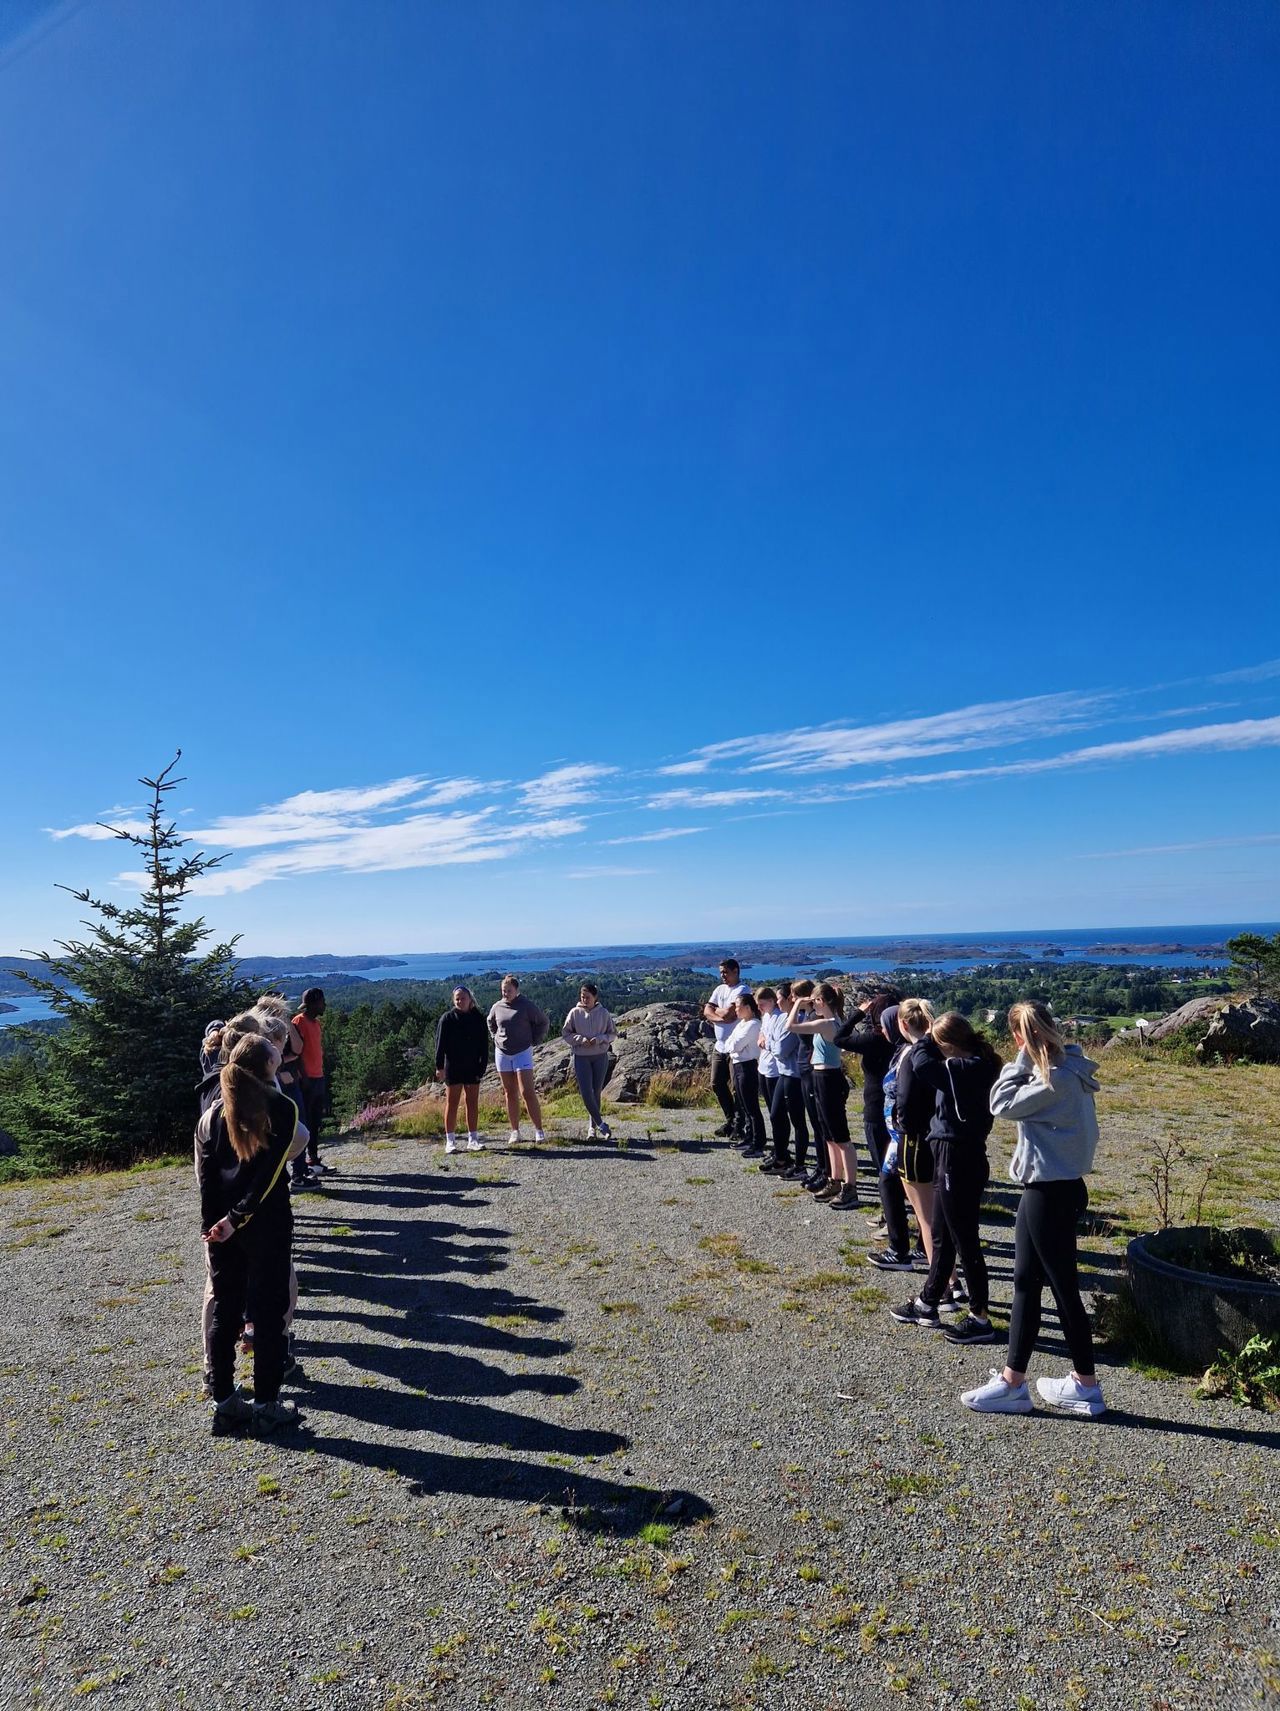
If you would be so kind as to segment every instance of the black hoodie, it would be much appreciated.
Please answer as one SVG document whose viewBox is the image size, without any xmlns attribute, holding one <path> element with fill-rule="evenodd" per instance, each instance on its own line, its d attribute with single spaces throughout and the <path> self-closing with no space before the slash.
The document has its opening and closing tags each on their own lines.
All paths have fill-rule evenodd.
<svg viewBox="0 0 1280 1711">
<path fill-rule="evenodd" d="M 488 1061 L 490 1035 L 485 1016 L 474 1004 L 466 1011 L 453 1007 L 444 1013 L 438 1021 L 435 1038 L 436 1070 L 444 1072 L 446 1079 L 465 1085 L 477 1083 L 483 1078 Z"/>
<path fill-rule="evenodd" d="M 861 1012 L 857 1012 L 835 1033 L 834 1042 L 840 1049 L 858 1055 L 861 1060 L 864 1075 L 863 1092 L 864 1115 L 883 1119 L 884 1100 L 883 1079 L 895 1049 L 878 1024 Z"/>
<path fill-rule="evenodd" d="M 989 1104 L 991 1091 L 1002 1067 L 996 1058 L 983 1055 L 945 1057 L 930 1041 L 928 1053 L 917 1047 L 912 1051 L 912 1087 L 917 1111 L 931 1095 L 932 1111 L 927 1133 L 928 1140 L 982 1149 L 994 1123 Z"/>
</svg>

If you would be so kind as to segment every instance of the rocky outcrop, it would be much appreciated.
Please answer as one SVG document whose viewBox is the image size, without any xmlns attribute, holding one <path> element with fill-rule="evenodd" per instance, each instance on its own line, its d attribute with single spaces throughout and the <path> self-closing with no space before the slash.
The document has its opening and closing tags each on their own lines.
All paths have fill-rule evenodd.
<svg viewBox="0 0 1280 1711">
<path fill-rule="evenodd" d="M 694 1004 L 654 1003 L 625 1012 L 615 1019 L 618 1033 L 614 1062 L 606 1087 L 607 1098 L 621 1104 L 644 1102 L 654 1074 L 668 1076 L 673 1087 L 685 1086 L 707 1074 L 714 1035 Z M 572 1054 L 557 1032 L 534 1051 L 534 1075 L 540 1092 L 551 1095 L 574 1085 Z M 392 1115 L 406 1113 L 425 1098 L 444 1098 L 443 1085 L 429 1082 L 392 1108 Z M 481 1100 L 500 1101 L 503 1095 L 496 1071 L 491 1064 L 481 1083 Z"/>
<path fill-rule="evenodd" d="M 1147 1032 L 1148 1039 L 1157 1042 L 1185 1028 L 1207 1024 L 1221 1006 L 1222 1001 L 1220 997 L 1209 996 L 1193 1000 L 1157 1021 Z"/>
<path fill-rule="evenodd" d="M 1280 1000 L 1250 998 L 1234 1004 L 1219 997 L 1207 997 L 1193 1000 L 1141 1030 L 1129 1027 L 1114 1034 L 1105 1049 L 1134 1044 L 1160 1044 L 1183 1032 L 1193 1036 L 1203 1028 L 1204 1033 L 1195 1046 L 1196 1056 L 1202 1061 L 1239 1058 L 1254 1061 L 1280 1061 Z"/>
<path fill-rule="evenodd" d="M 1280 1061 L 1280 1000 L 1253 997 L 1238 1004 L 1227 1004 L 1211 1020 L 1204 1038 L 1197 1047 L 1197 1055 L 1204 1060 L 1219 1058 L 1243 1058 L 1253 1061 Z"/>
</svg>

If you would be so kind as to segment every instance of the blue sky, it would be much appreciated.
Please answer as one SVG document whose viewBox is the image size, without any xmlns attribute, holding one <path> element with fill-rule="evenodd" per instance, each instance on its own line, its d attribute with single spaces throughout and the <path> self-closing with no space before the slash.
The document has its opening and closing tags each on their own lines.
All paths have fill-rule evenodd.
<svg viewBox="0 0 1280 1711">
<path fill-rule="evenodd" d="M 209 848 L 233 852 L 201 906 L 256 951 L 361 950 L 1280 918 L 1280 396 L 1279 15 L 1270 4 L 1166 5 L 575 4 L 67 4 L 12 0 L 0 16 L 0 565 L 7 626 L 0 950 L 37 947 L 72 929 L 79 911 L 54 882 L 124 888 L 120 847 L 83 829 L 137 809 L 135 778 L 183 749 L 185 825 Z"/>
</svg>

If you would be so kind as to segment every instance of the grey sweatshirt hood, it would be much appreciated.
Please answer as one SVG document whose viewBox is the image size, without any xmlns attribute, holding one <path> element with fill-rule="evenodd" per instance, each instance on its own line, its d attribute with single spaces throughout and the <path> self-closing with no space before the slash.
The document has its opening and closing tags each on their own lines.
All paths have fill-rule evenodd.
<svg viewBox="0 0 1280 1711">
<path fill-rule="evenodd" d="M 1054 1065 L 1047 1084 L 1024 1049 L 1002 1071 L 991 1092 L 992 1115 L 1018 1122 L 1018 1138 L 1010 1166 L 1010 1177 L 1023 1184 L 1081 1178 L 1091 1170 L 1099 1137 L 1094 1099 L 1100 1085 L 1096 1075 L 1097 1065 L 1077 1045 L 1068 1045 L 1062 1063 Z"/>
</svg>

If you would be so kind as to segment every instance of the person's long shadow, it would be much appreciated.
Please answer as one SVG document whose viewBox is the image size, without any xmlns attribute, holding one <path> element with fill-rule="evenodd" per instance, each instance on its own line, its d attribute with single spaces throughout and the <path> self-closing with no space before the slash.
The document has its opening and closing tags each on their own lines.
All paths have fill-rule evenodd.
<svg viewBox="0 0 1280 1711">
<path fill-rule="evenodd" d="M 277 1441 L 281 1450 L 294 1449 L 392 1472 L 409 1481 L 411 1494 L 424 1497 L 445 1493 L 520 1504 L 557 1504 L 569 1520 L 586 1531 L 631 1535 L 657 1517 L 682 1525 L 711 1516 L 713 1508 L 705 1499 L 684 1489 L 657 1490 L 632 1483 L 624 1484 L 562 1468 L 495 1455 L 465 1456 L 328 1435 L 307 1433 Z"/>
<path fill-rule="evenodd" d="M 352 1215 L 346 1229 L 317 1213 L 298 1219 L 298 1255 L 304 1289 L 297 1312 L 305 1357 L 339 1361 L 367 1375 L 362 1383 L 335 1382 L 315 1373 L 307 1392 L 313 1407 L 382 1433 L 434 1435 L 532 1456 L 601 1457 L 627 1450 L 630 1440 L 607 1430 L 568 1426 L 491 1402 L 512 1397 L 570 1397 L 580 1389 L 578 1380 L 562 1372 L 508 1372 L 501 1365 L 458 1350 L 468 1347 L 527 1361 L 571 1352 L 569 1340 L 522 1333 L 524 1326 L 546 1326 L 564 1318 L 562 1309 L 474 1279 L 507 1266 L 506 1230 L 443 1219 L 396 1218 L 394 1212 L 447 1202 L 437 1186 L 445 1181 L 392 1174 L 342 1185 Z M 506 1501 L 561 1503 L 577 1525 L 632 1534 L 656 1515 L 683 1523 L 711 1514 L 707 1501 L 687 1491 L 665 1493 L 499 1454 L 465 1455 L 320 1431 L 299 1433 L 295 1447 L 398 1473 L 421 1495 L 444 1491 Z M 314 1336 L 323 1321 L 330 1329 L 362 1327 L 365 1337 Z M 473 1199 L 454 1202 L 477 1211 L 488 1202 Z M 547 1156 L 572 1156 L 568 1149 L 548 1149 Z M 340 1299 L 342 1306 L 320 1306 L 326 1296 Z"/>
</svg>

